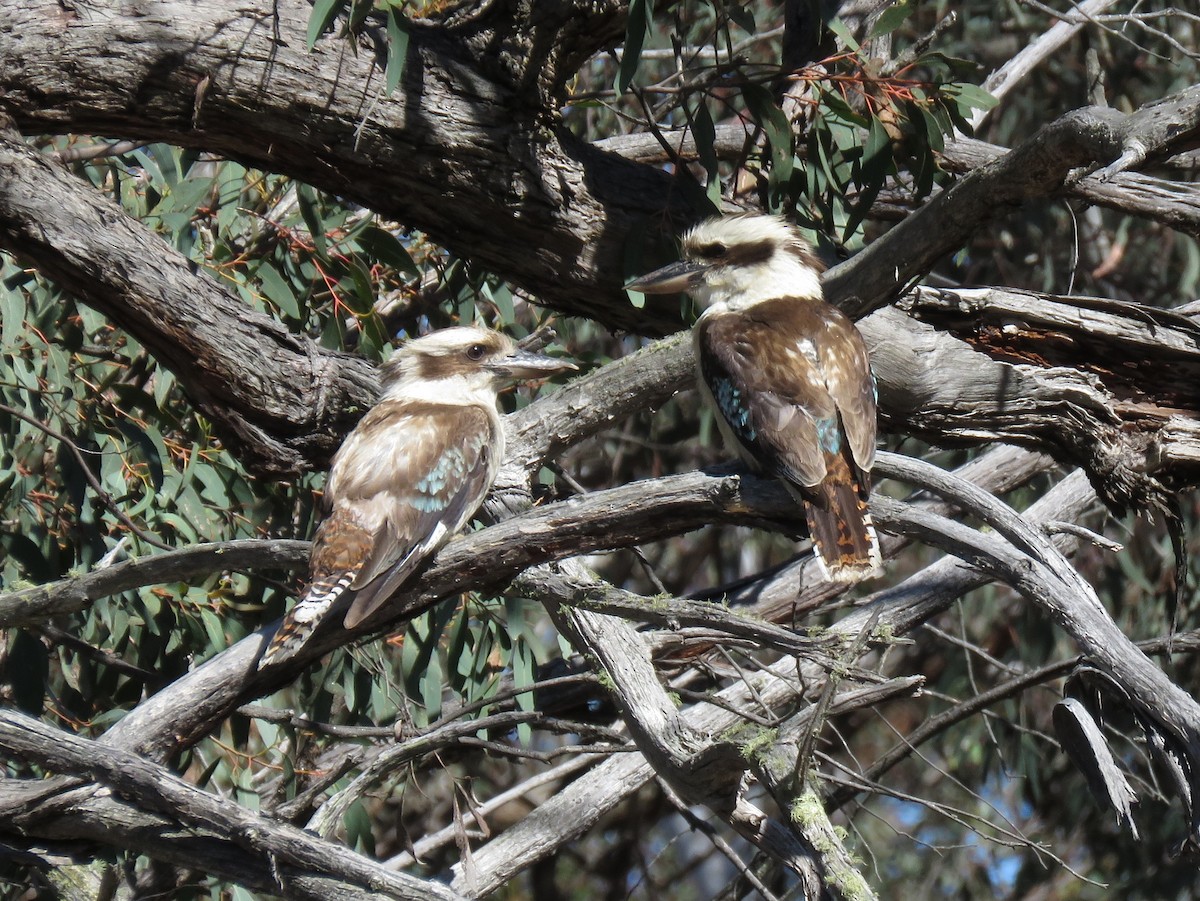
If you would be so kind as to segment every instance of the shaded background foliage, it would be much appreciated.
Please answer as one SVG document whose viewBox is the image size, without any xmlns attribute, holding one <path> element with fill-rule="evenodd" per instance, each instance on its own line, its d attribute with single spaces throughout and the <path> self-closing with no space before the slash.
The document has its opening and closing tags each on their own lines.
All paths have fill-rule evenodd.
<svg viewBox="0 0 1200 901">
<path fill-rule="evenodd" d="M 692 209 L 713 211 L 730 202 L 789 214 L 803 225 L 830 262 L 854 253 L 950 180 L 938 154 L 945 139 L 993 103 L 977 85 L 1052 21 L 1037 3 L 903 3 L 826 19 L 805 48 L 784 45 L 782 6 L 632 1 L 624 46 L 591 59 L 579 72 L 561 116 L 588 142 L 652 132 Z M 10 256 L 1 255 L 0 564 L 6 591 L 174 546 L 245 538 L 311 536 L 323 475 L 276 483 L 247 474 L 163 365 L 133 339 Z M 197 151 L 146 143 L 71 163 L 74 170 L 248 304 L 323 345 L 381 361 L 399 339 L 453 323 L 486 322 L 521 337 L 552 317 L 536 299 L 413 231 L 297 181 Z M 883 896 L 1107 898 L 1106 882 L 1130 898 L 1187 898 L 1197 888 L 1194 865 L 1162 856 L 1184 826 L 1153 784 L 1142 784 L 1141 844 L 1116 830 L 1045 733 L 1061 672 L 955 726 L 886 776 L 894 797 L 862 795 L 843 812 L 850 843 Z M 574 651 L 550 626 L 540 606 L 518 596 L 452 598 L 385 641 L 334 654 L 258 708 L 246 709 L 176 763 L 189 780 L 256 810 L 261 805 L 303 823 L 318 800 L 307 788 L 344 789 L 373 741 L 427 726 L 466 704 L 474 715 L 534 705 L 533 684 L 580 669 Z M 220 573 L 198 582 L 154 586 L 102 599 L 78 614 L 6 634 L 3 659 L 5 701 L 87 735 L 98 735 L 146 696 L 280 614 L 299 586 L 298 573 Z M 1200 275 L 1200 249 L 1192 236 L 1112 211 L 1055 199 L 1032 204 L 976 238 L 934 272 L 931 283 L 983 284 L 1110 297 L 1174 309 L 1194 300 Z M 448 821 L 569 755 L 565 748 L 609 741 L 612 711 L 595 691 L 563 707 L 562 723 L 487 732 L 414 763 L 347 809 L 336 828 L 347 844 L 388 860 L 419 849 L 417 870 L 439 874 L 461 856 L 453 831 L 423 846 Z M 824 734 L 822 754 L 846 762 L 872 759 L 916 725 L 988 687 L 1076 653 L 1070 643 L 1008 589 L 989 586 L 887 653 L 891 670 L 926 674 L 926 695 L 837 719 Z M 507 897 L 686 898 L 748 892 L 710 840 L 657 788 L 647 788 L 581 842 L 501 894 Z M 1129 110 L 1197 81 L 1196 17 L 1185 13 L 1093 25 L 1041 66 L 988 120 L 983 138 L 1006 147 L 1091 96 L 1085 53 L 1094 51 L 1109 105 Z M 550 498 L 726 461 L 710 417 L 690 391 L 569 451 L 539 479 Z M 791 536 L 717 525 L 694 534 L 592 559 L 608 581 L 648 594 L 701 592 L 784 562 L 796 553 Z M 1112 522 L 1126 552 L 1081 551 L 1080 566 L 1130 636 L 1163 636 L 1172 554 L 1162 528 L 1133 515 Z M 407 31 L 436 8 L 317 0 L 308 39 L 355 43 L 369 28 L 384 28 L 387 88 L 399 84 Z M 644 342 L 581 318 L 557 317 L 562 344 L 589 367 L 626 355 Z M 888 433 L 885 446 L 951 467 L 975 456 Z M 705 663 L 705 688 L 724 685 L 755 657 L 736 647 Z M 193 874 L 172 888 L 177 897 L 248 897 L 247 890 Z M 649 268 L 662 253 L 632 232 L 625 251 L 629 274 Z M 1176 682 L 1195 691 L 1195 661 L 1185 651 L 1169 663 Z M 894 578 L 930 561 L 933 552 L 915 548 L 888 565 Z M 45 137 L 37 146 L 69 156 L 97 139 Z M 1043 476 L 1007 499 L 1019 510 L 1051 482 Z M 23 897 L 33 876 L 9 864 L 9 897 Z M 496 811 L 492 829 L 519 815 L 525 798 Z M 1132 739 L 1122 753 L 1144 775 L 1143 749 Z M 739 126 L 744 153 L 717 152 Z M 799 624 L 814 629 L 838 617 L 834 608 Z M 682 135 L 695 140 L 695 155 L 675 156 Z M 772 889 L 787 891 L 787 877 L 763 870 Z M 145 859 L 127 862 L 156 884 Z M 529 402 L 522 392 L 504 400 L 510 410 Z M 666 659 L 668 675 L 690 662 Z"/>
</svg>

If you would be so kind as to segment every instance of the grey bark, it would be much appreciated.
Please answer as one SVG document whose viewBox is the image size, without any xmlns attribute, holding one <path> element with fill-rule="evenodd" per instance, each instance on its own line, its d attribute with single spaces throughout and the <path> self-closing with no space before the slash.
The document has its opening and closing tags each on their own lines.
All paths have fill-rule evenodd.
<svg viewBox="0 0 1200 901">
<path fill-rule="evenodd" d="M 25 133 L 92 132 L 191 146 L 290 174 L 412 226 L 529 290 L 548 306 L 651 335 L 678 329 L 678 310 L 670 299 L 635 311 L 620 293 L 627 260 L 664 254 L 669 235 L 692 215 L 658 169 L 584 144 L 569 134 L 555 113 L 566 81 L 589 55 L 620 40 L 626 10 L 618 2 L 463 6 L 415 26 L 399 95 L 384 97 L 379 56 L 368 32 L 357 55 L 335 37 L 304 51 L 308 5 L 297 0 L 242 5 L 174 0 L 138 7 L 41 1 L 0 8 L 0 109 Z M 1194 381 L 1197 335 L 1185 322 L 1114 304 L 972 292 L 917 292 L 905 303 L 910 314 L 884 310 L 862 322 L 873 347 L 887 424 L 938 441 L 1016 440 L 1083 466 L 1109 502 L 1138 505 L 1197 481 L 1196 397 L 1176 389 L 1182 374 Z M 367 364 L 328 353 L 251 313 L 123 214 L 13 137 L 0 135 L 0 243 L 112 318 L 176 370 L 192 398 L 255 469 L 278 477 L 320 466 L 375 392 Z M 282 854 L 307 867 L 327 848 L 238 814 L 214 840 L 193 816 L 213 801 L 128 751 L 163 760 L 195 741 L 242 702 L 291 677 L 293 669 L 259 675 L 252 670 L 262 639 L 244 641 L 141 705 L 100 742 L 78 747 L 13 719 L 5 724 L 7 746 L 71 777 L 0 783 L 0 803 L 30 839 L 65 835 L 137 849 L 147 830 L 158 831 L 152 853 L 181 864 L 203 849 L 223 853 L 228 876 L 265 890 L 273 884 L 268 857 Z M 967 176 L 825 279 L 829 297 L 859 315 L 885 304 L 1003 210 L 1026 200 L 1068 194 L 1125 206 L 1140 176 L 1113 174 L 1154 154 L 1170 154 L 1195 137 L 1198 93 L 1193 89 L 1129 116 L 1096 109 L 1068 114 L 1011 151 L 974 165 Z M 672 534 L 708 521 L 794 524 L 794 509 L 778 489 L 748 476 L 688 474 L 535 511 L 449 545 L 420 584 L 372 628 L 395 624 L 453 589 L 491 584 L 541 561 Z M 689 762 L 708 754 L 731 764 L 730 745 L 703 737 L 741 720 L 714 704 L 679 713 L 667 707 L 636 635 L 620 696 L 645 754 L 603 763 L 481 850 L 455 884 L 491 890 L 581 832 L 656 771 L 786 857 L 795 832 L 742 807 L 731 779 L 689 781 Z M 1123 644 L 1082 587 L 1034 537 L 1009 524 L 1009 545 L 879 499 L 879 520 L 943 542 L 1014 582 L 1118 674 L 1194 758 L 1196 706 Z M 527 500 L 528 473 L 537 463 L 639 408 L 661 402 L 691 381 L 690 347 L 675 339 L 572 385 L 513 420 L 514 447 L 492 507 L 503 512 Z M 878 622 L 902 633 L 987 578 L 947 558 L 842 622 L 845 636 Z M 732 631 L 803 655 L 778 629 L 731 614 L 709 619 L 694 605 L 676 599 L 643 612 L 644 620 Z M 1055 344 L 1061 334 L 1137 358 L 1138 404 L 1124 399 L 1128 373 L 1081 368 L 1087 357 Z M 72 609 L 118 584 L 117 575 L 92 574 L 36 593 L 45 610 Z M 783 673 L 729 691 L 730 704 L 794 701 L 801 690 Z M 1057 518 L 1074 519 L 1088 503 L 1076 477 L 1045 498 Z M 582 614 L 580 640 L 616 656 L 593 614 Z M 1181 228 L 1195 229 L 1194 199 L 1161 200 Z M 325 634 L 294 665 L 300 666 L 352 636 Z M 829 656 L 813 652 L 802 664 L 816 686 L 824 682 Z M 635 598 L 605 596 L 609 612 L 636 615 Z M 359 869 L 327 891 L 349 892 L 374 872 Z M 118 786 L 121 798 L 90 785 L 63 794 L 79 778 Z M 645 228 L 647 248 L 625 246 L 637 228 Z M 754 587 L 760 600 L 785 583 Z M 130 568 L 120 578 L 145 579 L 145 570 Z M 295 892 L 320 897 L 314 881 Z M 1101 165 L 1101 177 L 1076 177 Z"/>
<path fill-rule="evenodd" d="M 299 177 L 418 228 L 529 290 L 546 305 L 652 335 L 679 327 L 674 301 L 636 311 L 617 289 L 626 276 L 627 240 L 637 226 L 662 243 L 687 216 L 670 181 L 659 169 L 581 145 L 553 119 L 540 119 L 529 108 L 557 98 L 568 66 L 620 37 L 620 4 L 589 9 L 588 28 L 572 27 L 573 6 L 551 14 L 534 6 L 510 23 L 495 13 L 467 37 L 468 7 L 443 22 L 417 23 L 403 89 L 395 98 L 380 98 L 377 61 L 371 53 L 347 54 L 343 44 L 328 38 L 313 55 L 302 52 L 307 5 L 293 1 L 234 10 L 221 3 L 158 3 L 153 15 L 129 16 L 105 4 L 78 3 L 65 13 L 53 2 L 11 5 L 0 12 L 0 109 L 26 131 L 101 131 L 201 147 Z M 360 360 L 334 365 L 328 354 L 258 322 L 203 277 L 187 274 L 178 257 L 149 265 L 162 245 L 97 198 L 67 200 L 80 184 L 8 142 L 0 188 L 0 240 L 132 331 L 165 362 L 199 360 L 201 371 L 180 373 L 186 389 L 249 463 L 277 476 L 321 465 L 375 389 Z M 825 284 L 829 298 L 859 315 L 885 303 L 1008 206 L 1075 189 L 1067 178 L 1073 168 L 1110 163 L 1129 145 L 1169 154 L 1195 134 L 1196 92 L 1190 90 L 1128 117 L 1106 110 L 1077 111 L 1044 128 L 1021 146 L 977 168 L 858 256 L 830 271 Z M 512 36 L 547 68 L 522 68 L 515 55 L 484 53 Z M 237 349 L 250 351 L 251 368 L 223 353 L 211 335 L 234 335 Z M 78 235 L 79 220 L 93 222 L 95 235 Z M 549 53 L 555 26 L 565 47 Z M 188 326 L 213 325 L 192 338 Z M 644 268 L 662 251 L 649 247 Z M 1182 199 L 1178 215 L 1195 217 Z"/>
<path fill-rule="evenodd" d="M 326 842 L 292 826 L 273 821 L 196 788 L 143 757 L 80 738 L 13 711 L 0 711 L 0 747 L 6 756 L 95 783 L 95 787 L 57 797 L 53 803 L 67 817 L 56 819 L 50 832 L 57 840 L 84 837 L 114 845 L 119 830 L 106 837 L 90 830 L 82 810 L 90 800 L 111 801 L 115 797 L 135 804 L 133 821 L 144 830 L 146 814 L 161 816 L 156 832 L 177 838 L 196 855 L 185 863 L 211 865 L 217 873 L 286 894 L 290 879 L 281 873 L 278 880 L 263 880 L 262 875 L 283 868 L 324 875 L 324 881 L 344 883 L 347 896 L 362 895 L 364 889 L 386 897 L 418 901 L 433 899 L 453 901 L 461 896 L 436 883 L 390 872 L 345 847 Z M 28 828 L 44 836 L 50 805 L 41 805 L 27 817 L 16 816 L 8 828 L 20 834 Z M 242 849 L 261 859 L 254 878 L 233 866 Z M 199 856 L 197 845 L 210 844 L 211 856 Z M 134 851 L 145 850 L 137 844 L 116 844 Z M 112 816 L 98 821 L 112 829 Z M 181 854 L 173 858 L 184 863 Z"/>
<path fill-rule="evenodd" d="M 385 96 L 376 34 L 355 53 L 333 34 L 307 53 L 305 34 L 311 6 L 299 0 L 242 4 L 165 1 L 132 13 L 104 2 L 78 2 L 67 11 L 54 1 L 7 5 L 0 13 L 0 106 L 25 132 L 103 133 L 196 147 L 276 172 L 284 172 L 414 227 L 561 308 L 585 316 L 607 308 L 612 326 L 662 332 L 676 327 L 675 304 L 662 300 L 635 311 L 618 292 L 624 274 L 623 240 L 640 221 L 660 222 L 665 209 L 684 213 L 671 199 L 671 180 L 664 172 L 597 151 L 575 138 L 556 118 L 566 82 L 585 58 L 623 38 L 626 7 L 619 2 L 463 6 L 441 21 L 415 19 L 402 83 L 394 97 Z"/>
</svg>

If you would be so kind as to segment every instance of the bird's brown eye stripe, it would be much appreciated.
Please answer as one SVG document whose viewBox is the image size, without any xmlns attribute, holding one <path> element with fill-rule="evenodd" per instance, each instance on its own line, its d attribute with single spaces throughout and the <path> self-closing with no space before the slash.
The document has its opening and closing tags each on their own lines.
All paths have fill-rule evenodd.
<svg viewBox="0 0 1200 901">
<path fill-rule="evenodd" d="M 775 246 L 770 239 L 756 242 L 743 244 L 736 244 L 729 248 L 727 261 L 731 266 L 747 265 L 764 262 L 772 256 Z"/>
<path fill-rule="evenodd" d="M 713 259 L 725 254 L 727 249 L 725 245 L 719 242 L 715 242 L 698 248 L 697 255 L 705 259 Z"/>
</svg>

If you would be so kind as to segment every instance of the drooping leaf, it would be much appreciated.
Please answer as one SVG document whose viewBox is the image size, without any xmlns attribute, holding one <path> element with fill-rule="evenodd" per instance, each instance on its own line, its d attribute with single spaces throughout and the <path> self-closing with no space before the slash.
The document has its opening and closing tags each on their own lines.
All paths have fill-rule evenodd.
<svg viewBox="0 0 1200 901">
<path fill-rule="evenodd" d="M 301 319 L 301 311 L 294 292 L 275 267 L 270 261 L 263 260 L 258 268 L 256 274 L 260 281 L 263 294 L 276 305 L 283 314 L 294 319 Z"/>
<path fill-rule="evenodd" d="M 969 83 L 955 83 L 946 87 L 952 95 L 957 96 L 962 103 L 969 109 L 973 108 L 983 110 L 990 109 L 996 106 L 998 101 L 993 95 L 980 86 Z"/>
<path fill-rule="evenodd" d="M 875 38 L 892 33 L 909 18 L 913 11 L 907 0 L 899 0 L 882 12 L 869 33 L 871 38 Z"/>
<path fill-rule="evenodd" d="M 413 276 L 419 276 L 420 272 L 408 251 L 396 236 L 384 229 L 374 225 L 370 225 L 356 235 L 355 240 L 365 253 L 373 259 L 386 264 L 399 271 L 405 272 Z"/>
<path fill-rule="evenodd" d="M 42 713 L 46 684 L 49 673 L 49 660 L 46 648 L 40 640 L 23 629 L 14 629 L 12 633 L 4 673 L 5 679 L 12 688 L 14 699 L 20 710 L 37 717 Z"/>
<path fill-rule="evenodd" d="M 215 650 L 224 650 L 228 642 L 222 624 L 221 619 L 211 607 L 203 607 L 200 611 L 201 618 L 210 643 L 210 647 Z"/>
<path fill-rule="evenodd" d="M 730 20 L 749 34 L 756 34 L 756 25 L 753 8 L 749 5 L 738 2 L 726 4 L 724 8 Z"/>
<path fill-rule="evenodd" d="M 791 129 L 786 117 L 767 89 L 759 85 L 749 84 L 743 87 L 743 97 L 751 114 L 763 129 L 769 143 L 772 163 L 769 179 L 772 187 L 786 183 L 791 178 L 793 154 Z"/>
<path fill-rule="evenodd" d="M 701 98 L 692 117 L 692 132 L 696 145 L 698 157 L 707 174 L 706 193 L 709 200 L 714 206 L 719 205 L 721 197 L 721 186 L 715 142 L 716 138 L 715 126 L 706 103 Z"/>
<path fill-rule="evenodd" d="M 311 235 L 316 255 L 324 262 L 329 261 L 326 242 L 326 229 L 318 208 L 318 199 L 315 191 L 306 184 L 298 184 L 296 190 L 296 196 L 301 215 Z"/>
<path fill-rule="evenodd" d="M 360 800 L 355 800 L 347 809 L 344 815 L 343 822 L 345 828 L 347 844 L 352 848 L 368 855 L 375 855 L 375 843 L 370 816 Z"/>
<path fill-rule="evenodd" d="M 837 18 L 833 18 L 826 24 L 829 29 L 849 50 L 857 52 L 860 48 L 860 46 L 851 33 L 849 29 L 844 22 Z"/>
<path fill-rule="evenodd" d="M 340 11 L 348 6 L 350 0 L 315 0 L 308 22 L 307 35 L 307 50 L 312 51 L 317 41 L 331 26 L 334 19 Z"/>
<path fill-rule="evenodd" d="M 617 94 L 624 94 L 628 89 L 639 67 L 641 54 L 650 24 L 650 13 L 648 0 L 631 0 L 628 13 L 626 33 L 615 86 Z"/>
<path fill-rule="evenodd" d="M 396 7 L 392 6 L 387 10 L 387 25 L 388 47 L 385 84 L 387 93 L 391 95 L 402 80 L 407 57 L 409 41 L 409 22 Z"/>
</svg>

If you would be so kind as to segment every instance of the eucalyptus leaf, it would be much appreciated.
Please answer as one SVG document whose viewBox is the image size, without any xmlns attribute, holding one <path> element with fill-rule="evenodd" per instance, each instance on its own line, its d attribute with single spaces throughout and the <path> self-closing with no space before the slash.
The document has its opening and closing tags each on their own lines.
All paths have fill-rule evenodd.
<svg viewBox="0 0 1200 901">
<path fill-rule="evenodd" d="M 350 0 L 314 0 L 313 7 L 309 17 L 306 37 L 308 50 L 312 51 L 317 41 L 325 32 L 329 30 L 335 17 L 349 5 Z"/>
<path fill-rule="evenodd" d="M 650 26 L 650 9 L 649 0 L 630 0 L 622 56 L 619 64 L 615 87 L 618 94 L 623 94 L 627 91 L 639 68 L 641 54 Z"/>
</svg>

